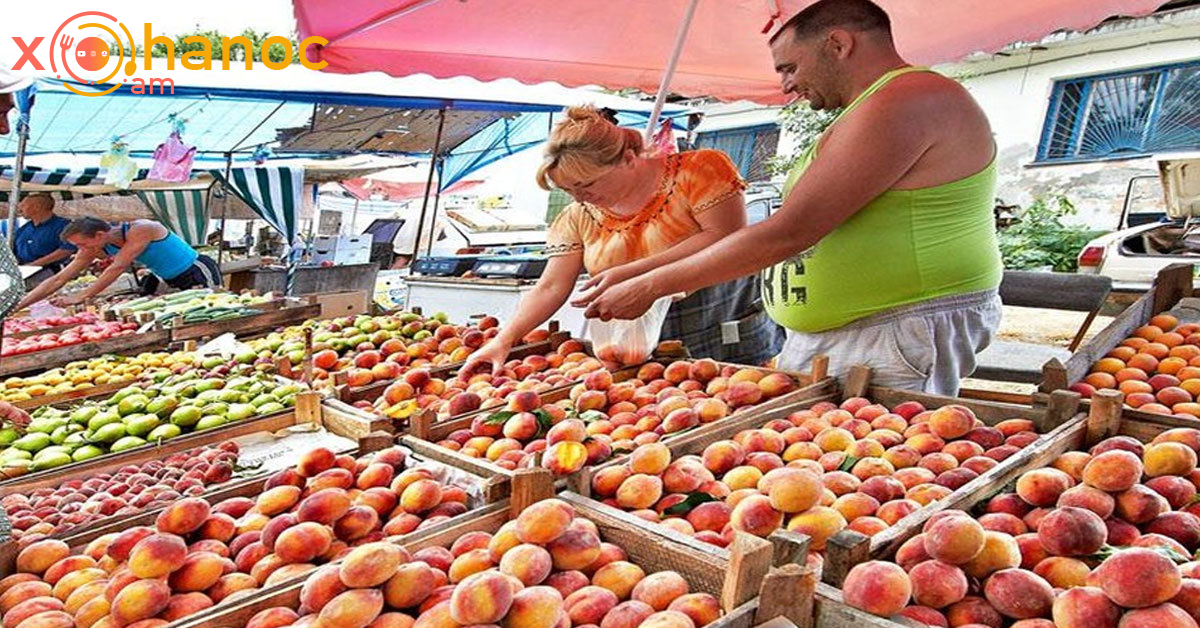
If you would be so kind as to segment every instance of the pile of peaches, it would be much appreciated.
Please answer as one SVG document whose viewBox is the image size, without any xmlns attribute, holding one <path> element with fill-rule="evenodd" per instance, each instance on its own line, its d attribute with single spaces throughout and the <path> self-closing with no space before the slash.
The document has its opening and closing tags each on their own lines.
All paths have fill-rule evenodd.
<svg viewBox="0 0 1200 628">
<path fill-rule="evenodd" d="M 1088 450 L 1065 453 L 1049 466 L 1021 474 L 1011 492 L 999 494 L 982 505 L 978 518 L 957 510 L 937 513 L 899 549 L 893 560 L 862 563 L 851 570 L 844 583 L 844 601 L 862 610 L 885 616 L 900 614 L 933 626 L 978 625 L 1019 628 L 1099 628 L 1105 626 L 1195 628 L 1200 620 L 1200 562 L 1190 559 L 1200 546 L 1200 507 L 1197 503 L 1199 430 L 1179 427 L 1162 433 L 1147 445 L 1125 436 L 1106 439 Z"/>
<path fill-rule="evenodd" d="M 825 402 L 708 445 L 701 454 L 673 458 L 670 449 L 660 442 L 637 446 L 626 463 L 602 467 L 592 477 L 591 494 L 609 504 L 714 545 L 727 546 L 736 530 L 764 537 L 782 527 L 811 536 L 813 549 L 823 550 L 829 537 L 846 528 L 869 536 L 879 533 L 921 507 L 945 497 L 1037 439 L 1033 424 L 1027 419 L 1008 419 L 993 427 L 982 424 L 966 406 L 948 405 L 929 412 L 918 402 L 904 402 L 891 409 L 862 398 L 850 398 L 838 406 Z"/>
<path fill-rule="evenodd" d="M 1097 390 L 1118 390 L 1125 394 L 1125 404 L 1146 412 L 1190 418 L 1200 417 L 1200 404 L 1196 401 L 1200 392 L 1200 324 L 1180 324 L 1177 318 L 1169 314 L 1160 314 L 1153 317 L 1148 324 L 1138 328 L 1127 338 L 1096 362 L 1083 380 L 1069 388 L 1088 398 Z"/>
</svg>

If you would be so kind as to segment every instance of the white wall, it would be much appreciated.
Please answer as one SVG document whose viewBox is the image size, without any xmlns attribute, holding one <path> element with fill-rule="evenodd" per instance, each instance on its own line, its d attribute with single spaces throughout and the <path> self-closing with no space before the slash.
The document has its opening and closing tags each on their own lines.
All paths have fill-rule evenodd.
<svg viewBox="0 0 1200 628">
<path fill-rule="evenodd" d="M 1046 42 L 1046 50 L 1031 51 L 1027 48 L 1014 51 L 1008 56 L 938 68 L 949 75 L 959 77 L 987 113 L 996 137 L 1000 182 L 997 196 L 1008 203 L 1027 204 L 1038 196 L 1067 195 L 1080 211 L 1079 221 L 1098 228 L 1115 228 L 1129 178 L 1136 174 L 1155 174 L 1153 159 L 1138 159 L 1051 166 L 1033 165 L 1041 135 L 1052 88 L 1056 80 L 1200 59 L 1200 14 L 1196 18 L 1132 20 L 1123 27 L 1116 26 L 1061 42 Z"/>
</svg>

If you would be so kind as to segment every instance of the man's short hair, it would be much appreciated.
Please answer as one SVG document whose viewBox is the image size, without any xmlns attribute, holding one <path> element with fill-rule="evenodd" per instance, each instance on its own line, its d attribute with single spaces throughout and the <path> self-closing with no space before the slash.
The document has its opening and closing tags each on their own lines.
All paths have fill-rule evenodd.
<svg viewBox="0 0 1200 628">
<path fill-rule="evenodd" d="M 72 220 L 60 233 L 60 238 L 65 241 L 70 236 L 77 235 L 81 235 L 85 237 L 91 237 L 99 233 L 107 231 L 110 229 L 109 223 L 94 217 L 83 217 Z"/>
<path fill-rule="evenodd" d="M 772 39 L 789 30 L 799 39 L 822 34 L 833 28 L 840 28 L 856 31 L 879 31 L 891 38 L 891 23 L 888 14 L 880 7 L 870 0 L 818 0 L 789 19 L 777 32 Z"/>
</svg>

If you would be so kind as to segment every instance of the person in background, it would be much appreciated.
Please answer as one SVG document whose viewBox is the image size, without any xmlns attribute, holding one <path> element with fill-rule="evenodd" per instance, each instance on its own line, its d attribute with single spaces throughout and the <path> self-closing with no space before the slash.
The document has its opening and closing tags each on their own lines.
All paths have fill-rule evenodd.
<svg viewBox="0 0 1200 628">
<path fill-rule="evenodd" d="M 220 271 L 215 261 L 207 256 L 200 254 L 179 237 L 157 222 L 149 220 L 137 220 L 115 226 L 94 217 L 83 217 L 72 221 L 62 232 L 62 238 L 79 248 L 78 253 L 69 265 L 26 295 L 19 307 L 25 307 L 51 296 L 88 267 L 96 258 L 111 257 L 113 261 L 89 287 L 76 295 L 59 299 L 62 304 L 68 305 L 80 303 L 98 295 L 136 262 L 148 269 L 156 278 L 143 284 L 143 294 L 151 294 L 157 290 L 159 278 L 177 290 L 204 287 L 220 287 L 222 283 Z"/>
<path fill-rule="evenodd" d="M 18 263 L 25 266 L 36 266 L 42 269 L 27 279 L 27 287 L 32 287 L 54 275 L 65 266 L 65 261 L 77 251 L 74 246 L 62 240 L 60 236 L 70 220 L 54 214 L 55 200 L 48 194 L 31 194 L 21 201 L 18 207 L 19 213 L 27 221 L 17 228 L 12 244 Z"/>
<path fill-rule="evenodd" d="M 876 385 L 955 396 L 961 379 L 974 371 L 976 354 L 988 346 L 1000 323 L 1002 310 L 998 290 L 1003 273 L 993 215 L 996 180 L 995 146 L 987 117 L 963 85 L 925 68 L 910 66 L 895 50 L 889 15 L 870 0 L 818 0 L 789 19 L 769 42 L 783 91 L 808 101 L 814 110 L 842 110 L 835 121 L 800 159 L 788 178 L 782 207 L 770 217 L 674 263 L 632 277 L 588 299 L 588 315 L 605 319 L 638 317 L 657 298 L 762 271 L 762 291 L 770 316 L 789 331 L 778 367 L 793 370 L 807 365 L 819 353 L 830 357 L 830 374 L 842 376 L 856 363 L 872 366 Z"/>
<path fill-rule="evenodd" d="M 591 107 L 572 107 L 551 134 L 537 179 L 542 188 L 558 187 L 576 199 L 555 220 L 548 231 L 546 253 L 550 259 L 536 286 L 524 297 L 513 320 L 503 327 L 500 333 L 471 357 L 464 372 L 489 363 L 498 369 L 511 349 L 523 336 L 549 319 L 567 300 L 582 269 L 592 276 L 583 289 L 601 289 L 703 250 L 746 224 L 743 180 L 726 154 L 713 150 L 698 150 L 654 157 L 645 156 L 641 133 L 617 126 L 601 112 Z M 750 278 L 701 289 L 671 306 L 660 337 L 665 340 L 682 339 L 694 356 L 761 365 L 777 351 L 778 328 L 764 314 L 756 283 Z"/>
</svg>

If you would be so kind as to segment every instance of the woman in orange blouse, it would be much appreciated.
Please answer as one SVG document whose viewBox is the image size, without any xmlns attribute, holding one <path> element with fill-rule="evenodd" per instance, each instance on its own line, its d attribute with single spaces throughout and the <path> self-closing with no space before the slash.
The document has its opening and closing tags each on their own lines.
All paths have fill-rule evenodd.
<svg viewBox="0 0 1200 628">
<path fill-rule="evenodd" d="M 593 107 L 573 107 L 555 127 L 546 147 L 546 158 L 536 177 L 543 189 L 559 187 L 576 200 L 565 208 L 548 230 L 546 253 L 551 258 L 538 282 L 521 303 L 515 316 L 494 339 L 475 353 L 465 367 L 467 373 L 489 362 L 497 370 L 514 344 L 553 315 L 571 294 L 580 271 L 585 270 L 592 276 L 583 288 L 605 287 L 682 258 L 704 248 L 745 225 L 746 215 L 742 193 L 745 185 L 728 156 L 716 150 L 699 150 L 664 156 L 645 156 L 640 132 L 618 127 Z M 774 354 L 776 330 L 763 313 L 755 281 L 751 278 L 741 290 L 731 290 L 728 283 L 702 290 L 673 305 L 663 329 L 662 339 L 682 339 L 697 357 L 764 362 Z M 703 350 L 706 343 L 720 349 L 721 323 L 740 322 L 740 342 L 728 343 L 725 351 Z"/>
</svg>

